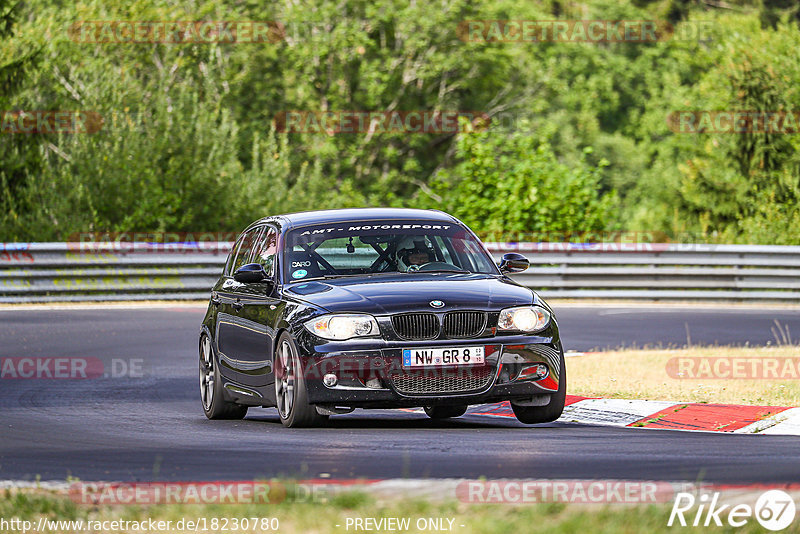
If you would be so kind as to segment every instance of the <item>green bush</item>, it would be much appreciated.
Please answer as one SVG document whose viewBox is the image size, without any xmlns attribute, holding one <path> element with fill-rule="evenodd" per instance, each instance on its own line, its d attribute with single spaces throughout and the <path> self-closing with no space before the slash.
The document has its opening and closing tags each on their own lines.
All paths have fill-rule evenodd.
<svg viewBox="0 0 800 534">
<path fill-rule="evenodd" d="M 615 194 L 599 195 L 600 173 L 607 162 L 601 161 L 598 166 L 592 166 L 582 160 L 573 168 L 558 161 L 549 144 L 529 134 L 515 132 L 508 134 L 488 130 L 479 132 L 471 131 L 459 135 L 456 146 L 456 164 L 440 173 L 432 185 L 430 207 L 439 207 L 458 217 L 476 231 L 491 236 L 495 239 L 524 235 L 526 239 L 558 240 L 571 233 L 595 233 L 607 228 L 615 203 Z"/>
<path fill-rule="evenodd" d="M 78 231 L 234 231 L 266 213 L 358 206 L 438 207 L 453 212 L 484 233 L 555 237 L 622 229 L 712 241 L 800 244 L 800 135 L 679 134 L 670 130 L 666 116 L 677 110 L 731 110 L 796 111 L 800 109 L 800 33 L 796 3 L 729 0 L 725 6 L 681 0 L 585 0 L 580 2 L 501 0 L 439 4 L 398 0 L 302 1 L 287 3 L 158 0 L 53 2 L 37 0 L 16 4 L 0 0 L 0 110 L 93 110 L 108 118 L 102 131 L 91 135 L 0 135 L 0 240 L 61 240 Z M 670 20 L 680 31 L 702 24 L 709 32 L 698 39 L 674 39 L 656 43 L 486 43 L 461 40 L 457 28 L 465 20 L 555 19 Z M 477 132 L 321 134 L 276 132 L 271 122 L 280 112 L 291 111 L 479 111 L 493 118 L 512 117 L 511 129 Z M 278 42 L 254 44 L 80 43 L 69 38 L 68 27 L 80 20 L 176 21 L 205 20 L 281 21 L 287 37 Z"/>
</svg>

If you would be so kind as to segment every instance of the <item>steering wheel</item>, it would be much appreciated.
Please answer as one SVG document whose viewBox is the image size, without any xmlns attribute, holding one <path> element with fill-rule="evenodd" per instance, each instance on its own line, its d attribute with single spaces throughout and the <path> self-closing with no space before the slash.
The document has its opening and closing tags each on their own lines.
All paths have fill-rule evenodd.
<svg viewBox="0 0 800 534">
<path fill-rule="evenodd" d="M 450 270 L 461 270 L 460 268 L 452 264 L 446 262 L 438 261 L 434 261 L 421 265 L 417 266 L 417 270 L 420 271 Z"/>
</svg>

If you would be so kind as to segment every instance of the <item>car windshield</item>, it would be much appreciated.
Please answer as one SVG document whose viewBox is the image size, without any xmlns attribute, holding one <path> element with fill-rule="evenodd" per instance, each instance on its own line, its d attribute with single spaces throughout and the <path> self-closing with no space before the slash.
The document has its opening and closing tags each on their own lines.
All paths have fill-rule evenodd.
<svg viewBox="0 0 800 534">
<path fill-rule="evenodd" d="M 448 222 L 418 221 L 371 221 L 367 223 L 357 222 L 332 223 L 299 227 L 291 230 L 286 234 L 284 261 L 285 282 L 294 282 L 315 278 L 353 276 L 388 273 L 449 272 L 499 274 L 496 266 L 480 242 L 462 226 Z"/>
</svg>

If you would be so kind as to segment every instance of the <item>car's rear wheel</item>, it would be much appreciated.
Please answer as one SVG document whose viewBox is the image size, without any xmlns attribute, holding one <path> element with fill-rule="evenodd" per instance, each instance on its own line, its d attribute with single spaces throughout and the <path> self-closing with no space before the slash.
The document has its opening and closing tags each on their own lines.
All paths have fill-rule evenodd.
<svg viewBox="0 0 800 534">
<path fill-rule="evenodd" d="M 210 338 L 207 334 L 202 334 L 200 340 L 200 352 L 199 371 L 201 399 L 205 415 L 209 419 L 243 419 L 246 415 L 249 408 L 225 400 L 219 371 Z"/>
<path fill-rule="evenodd" d="M 512 401 L 511 406 L 516 418 L 521 422 L 527 424 L 534 424 L 550 422 L 557 420 L 561 415 L 564 409 L 566 394 L 566 376 L 565 361 L 562 353 L 560 360 L 559 383 L 558 390 L 550 396 L 550 400 L 548 404 L 543 406 L 521 406 L 517 405 Z"/>
<path fill-rule="evenodd" d="M 282 424 L 287 427 L 309 427 L 321 425 L 327 420 L 327 416 L 320 415 L 314 406 L 309 404 L 306 385 L 306 378 L 302 370 L 296 344 L 288 333 L 284 332 L 279 339 L 275 359 L 275 383 L 277 407 Z"/>
<path fill-rule="evenodd" d="M 457 406 L 425 406 L 424 409 L 425 413 L 432 419 L 445 419 L 463 416 L 467 409 L 467 405 L 459 405 Z"/>
</svg>

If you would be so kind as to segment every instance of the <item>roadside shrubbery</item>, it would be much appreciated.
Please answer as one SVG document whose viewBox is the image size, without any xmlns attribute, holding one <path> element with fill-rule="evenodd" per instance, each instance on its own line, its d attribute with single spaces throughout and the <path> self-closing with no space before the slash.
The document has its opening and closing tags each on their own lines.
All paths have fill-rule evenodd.
<svg viewBox="0 0 800 534">
<path fill-rule="evenodd" d="M 730 0 L 735 11 L 698 3 L 661 0 L 557 2 L 486 2 L 410 3 L 397 0 L 330 2 L 275 4 L 141 0 L 113 6 L 99 0 L 83 0 L 56 7 L 43 0 L 14 4 L 0 0 L 0 110 L 89 110 L 107 117 L 102 130 L 95 134 L 0 135 L 0 237 L 4 240 L 60 240 L 77 231 L 238 230 L 250 220 L 268 213 L 354 206 L 436 207 L 455 213 L 480 232 L 592 232 L 618 229 L 661 233 L 678 238 L 684 231 L 710 241 L 800 244 L 800 136 L 765 134 L 681 134 L 670 130 L 666 117 L 678 109 L 789 111 L 800 109 L 800 33 L 796 11 L 745 0 Z M 508 43 L 463 41 L 456 29 L 464 20 L 550 20 L 554 19 L 669 20 L 678 26 L 704 23 L 708 31 L 698 38 L 654 43 Z M 409 111 L 418 110 L 477 111 L 492 117 L 512 117 L 512 127 L 469 132 L 277 133 L 271 123 L 278 113 L 293 110 Z M 78 43 L 67 29 L 80 20 L 224 20 L 280 21 L 286 29 L 282 40 L 266 43 Z"/>
</svg>

